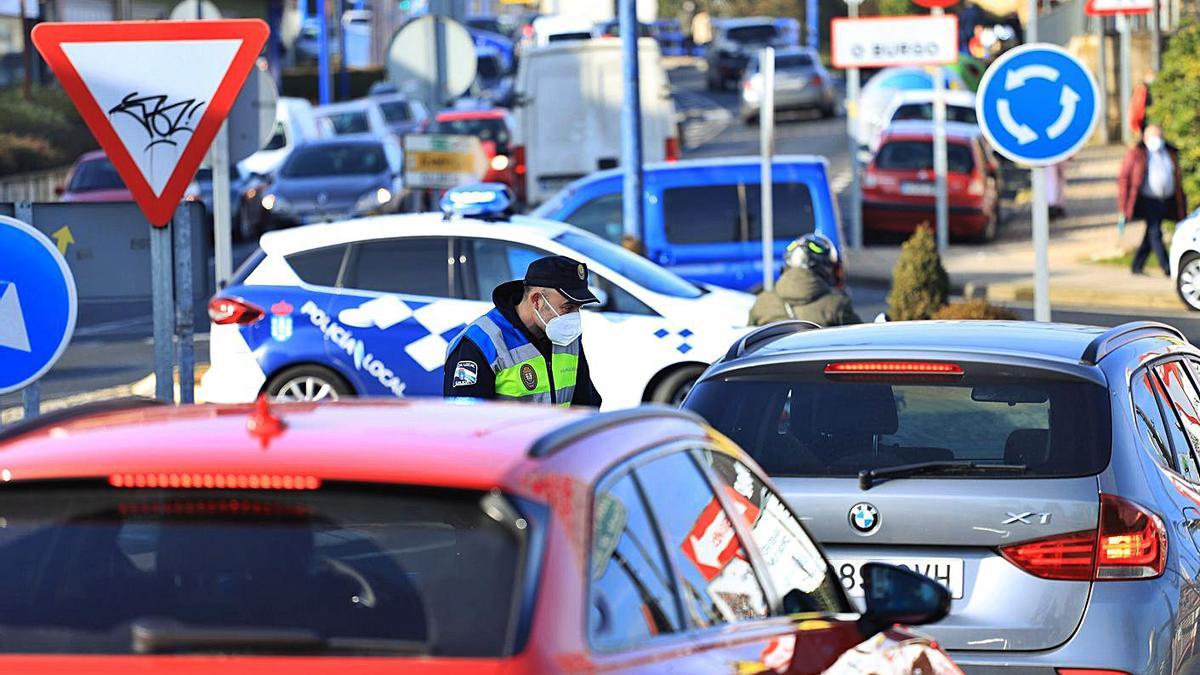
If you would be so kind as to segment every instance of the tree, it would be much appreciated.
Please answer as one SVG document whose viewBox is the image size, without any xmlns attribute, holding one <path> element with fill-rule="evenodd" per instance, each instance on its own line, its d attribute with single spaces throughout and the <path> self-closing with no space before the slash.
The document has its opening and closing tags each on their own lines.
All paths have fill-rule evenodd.
<svg viewBox="0 0 1200 675">
<path fill-rule="evenodd" d="M 949 294 L 949 279 L 940 259 L 933 231 L 927 224 L 922 224 L 903 245 L 896 265 L 893 270 L 893 285 L 888 297 L 889 315 L 892 320 L 926 320 L 946 304 Z"/>
<path fill-rule="evenodd" d="M 1162 57 L 1162 66 L 1151 89 L 1152 104 L 1147 114 L 1148 120 L 1161 126 L 1166 140 L 1178 147 L 1180 168 L 1183 174 L 1183 187 L 1191 204 L 1200 197 L 1200 25 L 1193 21 L 1183 25 L 1171 39 Z"/>
</svg>

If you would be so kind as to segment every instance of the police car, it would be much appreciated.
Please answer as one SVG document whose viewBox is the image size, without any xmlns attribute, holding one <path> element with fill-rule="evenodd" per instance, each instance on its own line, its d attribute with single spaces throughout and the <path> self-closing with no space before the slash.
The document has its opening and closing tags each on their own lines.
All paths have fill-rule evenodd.
<svg viewBox="0 0 1200 675">
<path fill-rule="evenodd" d="M 509 193 L 502 185 L 452 191 L 443 203 L 448 212 L 388 216 L 292 228 L 263 235 L 260 247 L 208 305 L 211 319 L 210 368 L 202 380 L 202 396 L 210 402 L 250 402 L 262 392 L 280 400 L 320 400 L 352 395 L 385 396 L 441 396 L 446 346 L 466 325 L 490 309 L 492 288 L 503 282 L 523 277 L 529 261 L 547 255 L 567 255 L 589 265 L 600 307 L 583 311 L 583 338 L 595 385 L 604 397 L 605 408 L 634 406 L 644 401 L 679 402 L 705 367 L 718 358 L 743 333 L 753 299 L 749 294 L 693 284 L 622 248 L 571 225 L 507 214 Z"/>
</svg>

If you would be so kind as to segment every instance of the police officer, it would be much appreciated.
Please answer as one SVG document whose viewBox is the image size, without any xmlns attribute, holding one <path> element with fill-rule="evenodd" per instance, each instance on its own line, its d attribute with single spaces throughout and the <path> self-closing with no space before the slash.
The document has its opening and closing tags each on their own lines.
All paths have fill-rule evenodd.
<svg viewBox="0 0 1200 675">
<path fill-rule="evenodd" d="M 808 234 L 797 239 L 786 248 L 784 270 L 777 281 L 774 290 L 761 292 L 756 299 L 749 316 L 749 324 L 757 326 L 788 319 L 800 319 L 814 322 L 823 327 L 861 323 L 860 317 L 854 312 L 851 298 L 837 287 L 839 259 L 837 249 L 828 238 L 820 234 Z"/>
<path fill-rule="evenodd" d="M 471 324 L 450 343 L 445 369 L 443 391 L 445 397 L 466 397 L 568 405 L 601 406 L 601 397 L 591 381 L 589 368 L 581 343 L 581 306 L 599 302 L 589 288 L 587 266 L 566 256 L 549 256 L 532 261 L 524 279 L 502 283 L 492 293 L 494 308 Z"/>
</svg>

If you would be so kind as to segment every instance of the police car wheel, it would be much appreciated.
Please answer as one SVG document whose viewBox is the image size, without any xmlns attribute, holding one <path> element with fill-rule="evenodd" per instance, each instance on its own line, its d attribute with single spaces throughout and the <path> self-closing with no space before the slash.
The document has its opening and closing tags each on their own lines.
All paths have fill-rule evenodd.
<svg viewBox="0 0 1200 675">
<path fill-rule="evenodd" d="M 703 366 L 687 366 L 674 371 L 665 376 L 655 387 L 650 398 L 650 402 L 661 403 L 676 406 L 680 405 L 704 370 Z"/>
<path fill-rule="evenodd" d="M 317 366 L 297 366 L 281 372 L 269 382 L 266 393 L 275 401 L 335 401 L 353 393 L 342 378 L 328 369 Z"/>
<path fill-rule="evenodd" d="M 1180 261 L 1176 279 L 1176 289 L 1181 299 L 1191 311 L 1200 311 L 1200 255 L 1191 253 L 1184 256 Z"/>
</svg>

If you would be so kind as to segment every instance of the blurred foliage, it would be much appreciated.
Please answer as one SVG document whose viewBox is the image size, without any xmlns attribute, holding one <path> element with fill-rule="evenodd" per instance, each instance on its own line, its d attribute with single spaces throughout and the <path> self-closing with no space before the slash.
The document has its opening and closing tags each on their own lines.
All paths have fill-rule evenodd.
<svg viewBox="0 0 1200 675">
<path fill-rule="evenodd" d="M 936 311 L 930 318 L 937 320 L 1015 320 L 1019 318 L 1013 311 L 1001 306 L 989 304 L 985 299 L 979 298 L 964 302 L 952 303 L 945 305 Z"/>
<path fill-rule="evenodd" d="M 1162 66 L 1151 89 L 1153 102 L 1148 112 L 1149 121 L 1162 125 L 1165 139 L 1178 147 L 1180 167 L 1183 173 L 1184 190 L 1190 204 L 1195 204 L 1200 197 L 1200 23 L 1189 21 L 1171 38 L 1162 56 Z"/>
<path fill-rule="evenodd" d="M 81 154 L 98 146 L 64 91 L 56 87 L 34 88 L 32 101 L 25 101 L 19 88 L 0 91 L 0 175 L 29 172 L 63 167 L 70 164 Z"/>
<path fill-rule="evenodd" d="M 927 320 L 946 303 L 949 295 L 949 280 L 940 258 L 932 228 L 923 223 L 902 246 L 898 260 L 893 270 L 893 283 L 887 299 L 891 320 Z"/>
</svg>

